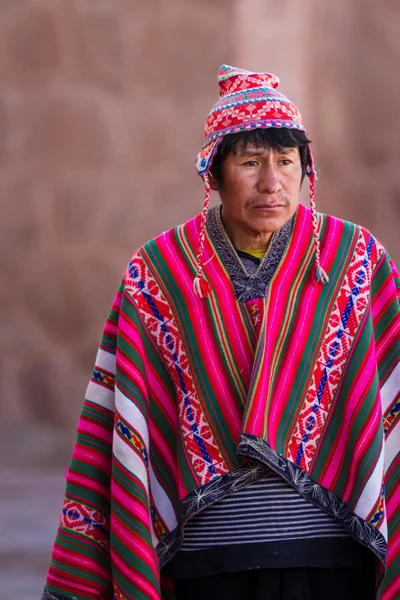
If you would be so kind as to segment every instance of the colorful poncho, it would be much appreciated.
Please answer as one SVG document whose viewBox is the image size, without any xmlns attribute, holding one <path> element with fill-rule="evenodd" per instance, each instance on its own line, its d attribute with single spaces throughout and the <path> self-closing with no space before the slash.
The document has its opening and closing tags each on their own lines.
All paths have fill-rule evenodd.
<svg viewBox="0 0 400 600">
<path fill-rule="evenodd" d="M 186 521 L 208 506 L 257 479 L 261 462 L 276 471 L 304 498 L 338 520 L 352 536 L 376 555 L 377 598 L 394 600 L 400 596 L 399 526 L 400 352 L 400 279 L 386 251 L 367 230 L 329 216 L 318 215 L 323 259 L 331 278 L 325 287 L 313 279 L 314 251 L 310 210 L 299 205 L 285 252 L 261 296 L 246 301 L 246 280 L 239 290 L 232 285 L 232 269 L 218 246 L 207 233 L 204 252 L 204 274 L 213 292 L 203 301 L 192 290 L 201 216 L 148 242 L 132 258 L 109 315 L 79 424 L 77 441 L 68 473 L 65 499 L 44 598 L 141 600 L 173 598 L 173 587 L 161 569 L 179 549 Z"/>
</svg>

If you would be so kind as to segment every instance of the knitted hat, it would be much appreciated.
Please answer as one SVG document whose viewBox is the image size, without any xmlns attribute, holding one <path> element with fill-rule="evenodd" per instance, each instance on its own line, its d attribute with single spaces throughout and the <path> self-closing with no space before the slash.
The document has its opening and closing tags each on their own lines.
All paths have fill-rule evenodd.
<svg viewBox="0 0 400 600">
<path fill-rule="evenodd" d="M 205 179 L 205 199 L 201 221 L 197 262 L 197 273 L 194 283 L 194 291 L 202 298 L 208 295 L 210 288 L 203 276 L 203 253 L 207 212 L 209 207 L 210 189 L 208 175 L 215 155 L 222 140 L 226 135 L 261 128 L 279 128 L 283 127 L 300 130 L 306 132 L 299 110 L 292 102 L 277 90 L 279 79 L 276 75 L 268 73 L 255 73 L 223 64 L 218 72 L 218 82 L 220 89 L 220 97 L 214 105 L 206 119 L 204 137 L 204 145 L 195 162 L 197 172 Z M 314 238 L 316 275 L 316 280 L 324 284 L 328 282 L 329 278 L 320 263 L 320 245 L 314 196 L 316 175 L 312 153 L 309 148 L 309 162 L 306 173 L 309 177 L 310 197 Z"/>
</svg>

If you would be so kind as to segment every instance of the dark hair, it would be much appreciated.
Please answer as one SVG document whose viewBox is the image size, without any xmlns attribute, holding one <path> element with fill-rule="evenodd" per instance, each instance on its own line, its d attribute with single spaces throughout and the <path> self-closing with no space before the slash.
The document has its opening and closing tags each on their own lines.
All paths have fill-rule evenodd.
<svg viewBox="0 0 400 600">
<path fill-rule="evenodd" d="M 306 174 L 309 161 L 309 145 L 311 142 L 303 131 L 283 127 L 281 128 L 271 128 L 265 129 L 255 129 L 225 136 L 219 146 L 216 154 L 213 159 L 210 171 L 217 182 L 219 186 L 223 187 L 223 163 L 226 157 L 231 153 L 236 154 L 237 144 L 242 144 L 244 149 L 250 144 L 258 147 L 278 149 L 298 147 L 300 155 L 302 170 L 302 182 Z"/>
</svg>

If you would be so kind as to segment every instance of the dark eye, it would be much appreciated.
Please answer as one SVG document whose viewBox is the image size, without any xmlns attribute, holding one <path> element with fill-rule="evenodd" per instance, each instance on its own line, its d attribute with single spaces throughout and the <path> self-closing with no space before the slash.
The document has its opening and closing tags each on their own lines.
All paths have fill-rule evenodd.
<svg viewBox="0 0 400 600">
<path fill-rule="evenodd" d="M 281 165 L 282 164 L 285 166 L 287 166 L 291 164 L 292 162 L 291 160 L 287 159 L 282 159 L 281 161 Z"/>
<path fill-rule="evenodd" d="M 254 160 L 250 160 L 245 163 L 243 163 L 247 166 L 253 167 L 258 165 L 258 162 Z"/>
</svg>

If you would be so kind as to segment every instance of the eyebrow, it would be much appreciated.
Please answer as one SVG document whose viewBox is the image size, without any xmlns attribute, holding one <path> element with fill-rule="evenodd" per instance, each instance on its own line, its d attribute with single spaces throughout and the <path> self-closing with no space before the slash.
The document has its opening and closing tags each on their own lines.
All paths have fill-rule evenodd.
<svg viewBox="0 0 400 600">
<path fill-rule="evenodd" d="M 290 154 L 296 151 L 297 148 L 291 147 L 284 147 L 282 148 L 277 149 L 267 148 L 262 148 L 251 150 L 253 149 L 248 149 L 241 151 L 239 155 L 240 157 L 244 157 L 259 156 L 263 154 L 265 150 L 275 150 L 279 153 L 285 155 Z"/>
</svg>

